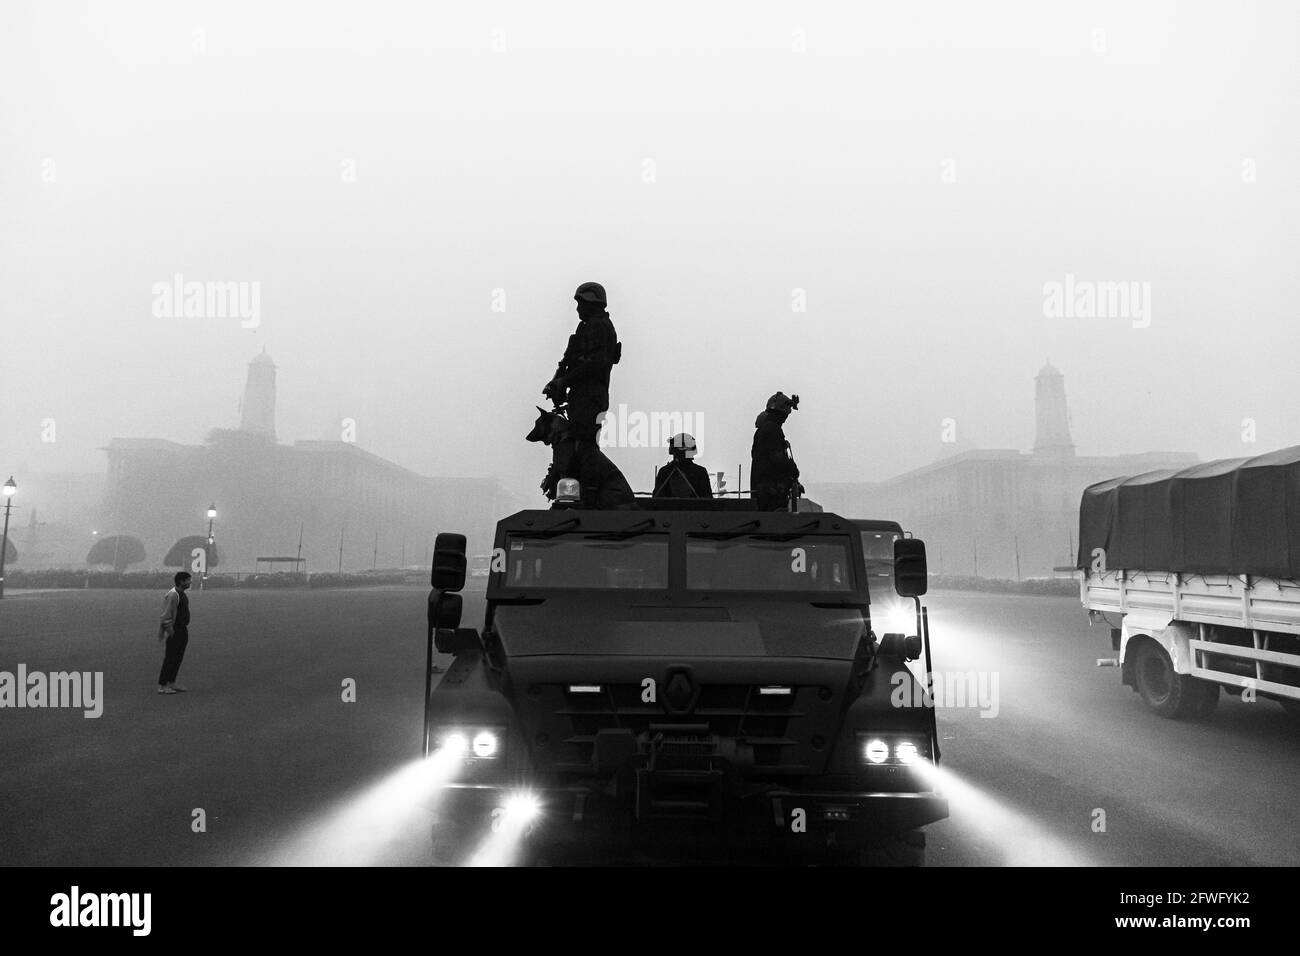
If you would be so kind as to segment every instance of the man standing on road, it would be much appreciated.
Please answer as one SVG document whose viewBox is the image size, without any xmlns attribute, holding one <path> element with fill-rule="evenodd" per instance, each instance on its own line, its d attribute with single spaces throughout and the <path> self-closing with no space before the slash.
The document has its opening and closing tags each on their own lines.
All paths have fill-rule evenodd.
<svg viewBox="0 0 1300 956">
<path fill-rule="evenodd" d="M 188 641 L 188 625 L 190 618 L 188 599 L 185 592 L 190 588 L 192 574 L 182 571 L 174 575 L 174 587 L 164 595 L 164 609 L 160 624 L 158 641 L 166 641 L 165 658 L 158 678 L 158 694 L 173 694 L 185 691 L 185 687 L 176 685 L 175 681 L 182 662 Z"/>
</svg>

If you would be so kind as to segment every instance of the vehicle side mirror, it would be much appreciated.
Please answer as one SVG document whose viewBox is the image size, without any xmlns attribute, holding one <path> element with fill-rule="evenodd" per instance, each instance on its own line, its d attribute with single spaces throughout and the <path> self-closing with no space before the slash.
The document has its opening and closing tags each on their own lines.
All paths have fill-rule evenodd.
<svg viewBox="0 0 1300 956">
<path fill-rule="evenodd" d="M 894 567 L 895 587 L 898 594 L 904 597 L 920 597 L 928 591 L 928 569 L 924 542 L 914 538 L 901 538 L 894 541 Z"/>
<path fill-rule="evenodd" d="M 466 538 L 463 534 L 449 533 L 439 533 L 436 538 L 431 570 L 431 586 L 440 591 L 457 592 L 464 587 L 467 566 L 466 551 Z"/>
<path fill-rule="evenodd" d="M 434 591 L 430 596 L 428 611 L 428 623 L 434 630 L 455 629 L 460 626 L 463 608 L 462 597 L 459 593 L 448 591 L 442 592 Z"/>
</svg>

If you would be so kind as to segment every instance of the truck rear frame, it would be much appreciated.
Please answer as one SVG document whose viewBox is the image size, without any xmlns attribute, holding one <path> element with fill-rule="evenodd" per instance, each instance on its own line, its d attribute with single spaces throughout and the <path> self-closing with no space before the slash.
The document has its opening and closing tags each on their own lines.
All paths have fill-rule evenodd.
<svg viewBox="0 0 1300 956">
<path fill-rule="evenodd" d="M 1109 614 L 1122 614 L 1122 627 L 1112 629 L 1112 648 L 1120 653 L 1117 663 L 1123 670 L 1124 683 L 1141 691 L 1134 655 L 1135 641 L 1155 641 L 1167 655 L 1174 674 L 1222 686 L 1235 693 L 1248 692 L 1282 701 L 1289 710 L 1300 708 L 1300 581 L 1243 574 L 1211 574 L 1132 570 L 1088 571 L 1081 574 L 1080 599 L 1094 620 Z"/>
</svg>

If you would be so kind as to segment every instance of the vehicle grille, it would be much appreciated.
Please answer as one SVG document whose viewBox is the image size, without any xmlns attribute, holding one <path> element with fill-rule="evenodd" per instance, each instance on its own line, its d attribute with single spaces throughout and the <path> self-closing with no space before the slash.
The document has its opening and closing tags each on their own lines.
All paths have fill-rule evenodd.
<svg viewBox="0 0 1300 956">
<path fill-rule="evenodd" d="M 644 702 L 640 684 L 602 684 L 601 694 L 568 693 L 566 685 L 548 685 L 532 688 L 533 714 L 556 732 L 541 732 L 554 770 L 590 770 L 597 736 L 601 730 L 629 729 L 637 739 L 655 739 L 661 753 L 679 756 L 705 756 L 712 751 L 711 737 L 727 738 L 752 750 L 752 767 L 783 773 L 803 773 L 809 770 L 799 739 L 800 724 L 808 719 L 808 701 L 824 691 L 815 687 L 794 687 L 790 695 L 760 695 L 755 685 L 702 684 L 693 705 L 684 713 L 669 713 L 662 689 L 658 702 Z"/>
</svg>

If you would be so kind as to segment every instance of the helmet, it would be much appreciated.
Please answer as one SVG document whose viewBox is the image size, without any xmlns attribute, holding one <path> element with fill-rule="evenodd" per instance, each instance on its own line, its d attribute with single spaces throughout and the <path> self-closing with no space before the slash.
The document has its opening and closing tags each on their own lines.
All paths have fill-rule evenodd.
<svg viewBox="0 0 1300 956">
<path fill-rule="evenodd" d="M 766 406 L 766 410 L 787 415 L 790 411 L 798 409 L 799 401 L 799 396 L 796 394 L 792 396 L 787 396 L 782 392 L 777 392 L 769 398 Z"/>
<path fill-rule="evenodd" d="M 575 300 L 579 302 L 597 303 L 603 306 L 607 305 L 606 293 L 604 287 L 598 283 L 592 282 L 585 282 L 579 286 L 575 292 Z"/>
<path fill-rule="evenodd" d="M 671 454 L 675 457 L 684 457 L 692 460 L 698 453 L 696 440 L 690 434 L 680 433 L 670 437 L 669 444 Z"/>
</svg>

